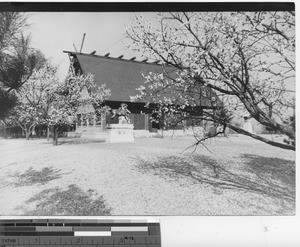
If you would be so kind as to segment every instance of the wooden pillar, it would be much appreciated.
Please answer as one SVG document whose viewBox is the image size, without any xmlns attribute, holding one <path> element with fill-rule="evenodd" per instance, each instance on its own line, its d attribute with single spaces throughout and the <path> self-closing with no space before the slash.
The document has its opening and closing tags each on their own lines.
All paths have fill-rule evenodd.
<svg viewBox="0 0 300 247">
<path fill-rule="evenodd" d="M 81 126 L 84 127 L 85 126 L 84 121 L 86 121 L 85 115 L 83 112 L 81 115 Z"/>
<path fill-rule="evenodd" d="M 77 114 L 76 125 L 76 131 L 79 125 L 80 126 L 81 126 L 82 120 L 82 115 L 81 114 Z"/>
<path fill-rule="evenodd" d="M 102 131 L 105 131 L 106 127 L 106 113 L 104 112 L 105 113 L 101 113 L 101 127 Z"/>
<path fill-rule="evenodd" d="M 144 117 L 145 115 L 145 130 L 149 130 L 149 114 L 145 114 Z"/>
<path fill-rule="evenodd" d="M 89 114 L 86 114 L 86 125 L 88 128 L 89 124 Z"/>
</svg>

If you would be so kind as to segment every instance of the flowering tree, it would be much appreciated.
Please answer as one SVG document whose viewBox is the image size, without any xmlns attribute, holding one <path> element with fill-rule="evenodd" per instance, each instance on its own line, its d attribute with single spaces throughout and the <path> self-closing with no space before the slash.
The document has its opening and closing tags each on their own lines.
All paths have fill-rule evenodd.
<svg viewBox="0 0 300 247">
<path fill-rule="evenodd" d="M 34 70 L 34 72 L 18 92 L 18 100 L 19 104 L 15 107 L 13 112 L 6 120 L 6 122 L 20 126 L 25 131 L 27 140 L 37 124 L 45 124 L 52 130 L 53 144 L 57 146 L 59 131 L 63 128 L 74 124 L 76 120 L 76 113 L 79 106 L 89 104 L 94 106 L 97 110 L 101 111 L 100 105 L 110 94 L 109 90 L 105 89 L 105 85 L 99 86 L 95 86 L 92 74 L 84 75 L 76 75 L 74 70 L 71 68 L 65 80 L 61 82 L 58 79 L 56 75 L 56 68 L 46 63 L 42 68 Z"/>
<path fill-rule="evenodd" d="M 16 124 L 24 130 L 26 134 L 26 139 L 28 140 L 36 125 L 41 124 L 48 124 L 45 120 L 50 106 L 52 95 L 52 89 L 58 85 L 58 80 L 56 76 L 56 68 L 46 63 L 45 62 L 44 66 L 38 69 L 35 69 L 30 77 L 17 92 L 18 104 L 8 118 L 11 124 Z"/>
<path fill-rule="evenodd" d="M 142 19 L 142 15 L 138 16 L 127 30 L 127 35 L 132 41 L 131 48 L 135 51 L 142 52 L 144 56 L 160 61 L 163 65 L 163 73 L 153 73 L 145 76 L 145 86 L 140 87 L 140 94 L 136 97 L 142 97 L 160 104 L 160 112 L 176 114 L 183 120 L 192 118 L 210 121 L 224 126 L 213 136 L 224 133 L 226 126 L 239 133 L 250 136 L 274 146 L 294 150 L 294 146 L 272 141 L 244 130 L 230 123 L 234 113 L 246 111 L 260 123 L 270 129 L 287 135 L 291 138 L 295 139 L 295 130 L 285 123 L 293 114 L 295 91 L 294 93 L 295 61 L 295 17 L 293 12 L 198 12 L 196 13 L 159 13 L 155 22 Z M 212 98 L 211 107 L 203 108 L 203 100 L 207 95 Z M 195 111 L 199 107 L 203 109 L 200 115 Z M 206 139 L 201 137 L 197 144 Z"/>
<path fill-rule="evenodd" d="M 90 74 L 86 75 L 76 75 L 74 70 L 72 66 L 65 80 L 53 88 L 51 92 L 50 106 L 46 116 L 46 120 L 52 131 L 53 135 L 53 145 L 57 145 L 58 141 L 58 134 L 62 127 L 73 125 L 76 120 L 76 113 L 79 106 L 84 105 L 92 105 L 97 108 L 99 108 L 102 102 L 110 96 L 110 90 L 105 88 L 106 85 L 96 86 L 93 79 L 93 75 Z"/>
</svg>

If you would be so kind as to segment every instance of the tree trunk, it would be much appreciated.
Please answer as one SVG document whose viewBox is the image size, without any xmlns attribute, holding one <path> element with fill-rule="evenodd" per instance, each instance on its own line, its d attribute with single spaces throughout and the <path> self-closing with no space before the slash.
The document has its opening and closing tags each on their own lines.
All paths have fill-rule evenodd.
<svg viewBox="0 0 300 247">
<path fill-rule="evenodd" d="M 3 130 L 3 134 L 5 139 L 9 138 L 7 136 L 7 127 L 5 126 Z"/>
<path fill-rule="evenodd" d="M 30 138 L 30 132 L 26 131 L 26 140 L 29 140 Z"/>
<path fill-rule="evenodd" d="M 53 136 L 53 146 L 59 145 L 58 144 L 58 128 L 57 127 L 53 127 L 53 134 L 52 132 Z"/>
<path fill-rule="evenodd" d="M 50 139 L 50 129 L 48 125 L 47 126 L 47 141 L 51 140 Z"/>
<path fill-rule="evenodd" d="M 30 127 L 27 127 L 26 125 L 25 132 L 26 140 L 29 140 L 30 138 L 31 130 L 30 132 Z"/>
<path fill-rule="evenodd" d="M 295 139 L 295 131 L 291 128 L 288 126 L 282 125 L 278 123 L 273 119 L 269 117 L 270 113 L 270 112 L 266 114 L 258 107 L 258 105 L 249 98 L 245 98 L 244 96 L 238 95 L 239 98 L 251 116 L 255 119 L 260 123 L 270 128 L 275 131 L 279 131 L 293 139 Z M 268 110 L 272 110 L 272 108 Z"/>
<path fill-rule="evenodd" d="M 31 135 L 34 129 L 35 125 L 30 125 L 29 127 L 27 126 L 26 125 L 25 130 L 26 140 L 29 140 L 30 139 L 30 135 Z"/>
<path fill-rule="evenodd" d="M 249 136 L 253 138 L 266 143 L 270 145 L 284 149 L 292 150 L 295 151 L 295 146 L 289 145 L 283 143 L 277 142 L 272 141 L 263 137 L 253 134 L 242 129 L 231 124 L 227 124 L 227 128 L 228 127 L 233 130 L 237 132 L 238 133 Z"/>
<path fill-rule="evenodd" d="M 162 116 L 160 121 L 162 122 L 160 122 L 162 133 L 162 137 L 161 137 L 163 140 L 164 136 L 164 130 L 165 124 L 164 123 L 165 119 L 165 115 L 163 111 Z"/>
</svg>

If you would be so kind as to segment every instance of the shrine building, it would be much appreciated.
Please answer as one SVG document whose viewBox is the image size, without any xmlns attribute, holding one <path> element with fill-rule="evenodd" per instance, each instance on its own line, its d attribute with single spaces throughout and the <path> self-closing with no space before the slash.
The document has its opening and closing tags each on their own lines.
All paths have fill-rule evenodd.
<svg viewBox="0 0 300 247">
<path fill-rule="evenodd" d="M 162 65 L 157 62 L 147 62 L 147 60 L 140 61 L 136 61 L 135 57 L 130 59 L 123 59 L 123 55 L 117 58 L 109 57 L 109 53 L 104 56 L 74 52 L 68 51 L 63 52 L 68 54 L 71 62 L 76 72 L 80 74 L 86 74 L 90 73 L 94 75 L 94 83 L 99 86 L 106 83 L 106 89 L 110 89 L 112 95 L 103 103 L 112 109 L 116 109 L 120 107 L 121 103 L 126 103 L 130 112 L 129 116 L 130 120 L 134 127 L 134 131 L 141 131 L 152 132 L 163 127 L 159 124 L 151 121 L 152 112 L 151 108 L 146 108 L 145 105 L 147 103 L 140 100 L 136 102 L 131 102 L 131 97 L 138 94 L 137 88 L 144 84 L 145 78 L 142 76 L 150 73 L 148 72 L 161 73 L 163 69 Z M 77 114 L 76 132 L 91 131 L 99 130 L 105 131 L 107 124 L 115 123 L 109 114 L 96 115 L 92 105 L 79 107 Z M 201 97 L 201 107 L 204 108 L 211 107 L 211 97 L 217 95 L 210 89 L 206 88 L 205 97 Z M 168 66 L 170 72 L 174 71 L 174 68 Z"/>
</svg>

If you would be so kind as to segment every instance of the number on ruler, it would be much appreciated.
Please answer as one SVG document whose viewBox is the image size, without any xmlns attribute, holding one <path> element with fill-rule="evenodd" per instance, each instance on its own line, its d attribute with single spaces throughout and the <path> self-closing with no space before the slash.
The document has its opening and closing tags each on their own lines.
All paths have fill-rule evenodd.
<svg viewBox="0 0 300 247">
<path fill-rule="evenodd" d="M 125 243 L 123 244 L 134 244 L 134 237 L 132 236 L 125 236 L 124 239 L 125 239 Z"/>
<path fill-rule="evenodd" d="M 129 240 L 134 240 L 134 237 L 132 236 L 125 236 L 124 239 Z"/>
</svg>

